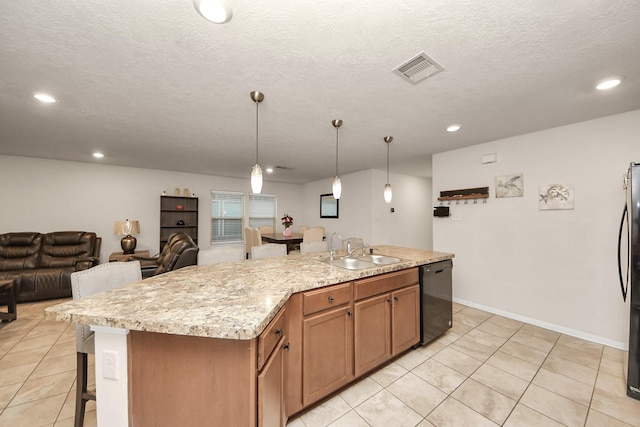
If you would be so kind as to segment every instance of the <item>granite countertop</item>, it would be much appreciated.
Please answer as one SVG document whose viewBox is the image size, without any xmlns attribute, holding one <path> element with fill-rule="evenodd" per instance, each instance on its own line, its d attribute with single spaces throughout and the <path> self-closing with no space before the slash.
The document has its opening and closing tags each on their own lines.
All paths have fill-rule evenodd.
<svg viewBox="0 0 640 427">
<path fill-rule="evenodd" d="M 258 336 L 288 299 L 294 293 L 453 258 L 454 254 L 391 246 L 374 246 L 376 253 L 402 258 L 404 262 L 359 270 L 348 270 L 319 261 L 328 258 L 328 252 L 303 255 L 289 255 L 285 257 L 232 262 L 220 264 L 188 267 L 153 277 L 79 300 L 73 300 L 47 308 L 45 314 L 46 319 L 151 332 L 231 339 L 252 339 Z"/>
</svg>

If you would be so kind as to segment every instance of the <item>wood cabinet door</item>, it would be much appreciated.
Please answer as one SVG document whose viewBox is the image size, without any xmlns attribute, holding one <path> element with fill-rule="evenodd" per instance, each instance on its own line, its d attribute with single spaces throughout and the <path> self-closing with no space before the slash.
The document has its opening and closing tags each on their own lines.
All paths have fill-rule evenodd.
<svg viewBox="0 0 640 427">
<path fill-rule="evenodd" d="M 268 359 L 258 377 L 258 427 L 285 427 L 284 386 L 284 374 L 285 370 L 284 345 L 286 339 L 283 335 L 279 341 L 270 358 Z"/>
<path fill-rule="evenodd" d="M 330 310 L 305 318 L 303 322 L 303 401 L 304 407 L 325 396 L 354 379 L 353 360 L 353 316 L 351 304 L 343 307 Z"/>
<path fill-rule="evenodd" d="M 420 340 L 420 302 L 419 285 L 415 285 L 398 291 L 392 292 L 391 296 L 393 301 L 392 312 L 392 354 L 396 354 L 409 348 Z"/>
<path fill-rule="evenodd" d="M 374 368 L 386 360 L 391 357 L 391 294 L 388 293 L 354 303 L 355 370 L 355 375 L 359 376 Z"/>
</svg>

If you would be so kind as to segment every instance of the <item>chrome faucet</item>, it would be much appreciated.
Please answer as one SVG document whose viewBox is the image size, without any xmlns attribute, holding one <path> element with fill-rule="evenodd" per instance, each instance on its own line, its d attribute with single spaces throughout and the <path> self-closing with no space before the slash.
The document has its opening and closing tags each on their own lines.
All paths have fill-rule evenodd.
<svg viewBox="0 0 640 427">
<path fill-rule="evenodd" d="M 366 250 L 369 246 L 368 244 L 364 243 L 361 245 L 356 246 L 352 248 L 351 246 L 351 242 L 347 242 L 347 256 L 349 257 L 358 249 L 362 249 L 362 256 L 366 256 Z"/>
<path fill-rule="evenodd" d="M 334 249 L 333 240 L 333 236 L 336 235 L 337 235 L 341 242 L 342 240 L 342 238 L 340 234 L 336 232 L 334 232 L 331 234 L 330 241 L 330 260 L 333 260 L 335 255 L 336 250 Z"/>
</svg>

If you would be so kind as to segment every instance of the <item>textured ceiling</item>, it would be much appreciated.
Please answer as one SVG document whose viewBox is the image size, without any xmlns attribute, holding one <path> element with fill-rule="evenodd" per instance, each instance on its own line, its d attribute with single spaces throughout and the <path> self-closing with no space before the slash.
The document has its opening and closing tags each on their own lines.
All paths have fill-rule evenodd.
<svg viewBox="0 0 640 427">
<path fill-rule="evenodd" d="M 386 169 L 385 135 L 392 135 L 391 172 L 430 176 L 430 154 L 640 108 L 640 4 L 635 0 L 431 0 L 312 1 L 308 0 L 228 0 L 235 14 L 230 22 L 221 26 L 206 21 L 195 11 L 191 0 L 130 1 L 22 0 L 0 3 L 0 154 L 94 162 L 92 151 L 105 152 L 101 163 L 248 178 L 255 156 L 255 105 L 248 96 L 253 89 L 266 93 L 260 108 L 260 163 L 264 166 L 286 166 L 265 179 L 299 184 L 332 177 L 335 172 L 335 131 L 330 120 L 341 117 L 339 169 L 341 174 L 372 168 Z M 413 86 L 391 72 L 394 68 L 423 50 L 446 70 Z M 610 75 L 624 75 L 623 85 L 606 93 L 595 92 L 594 82 Z M 49 92 L 61 102 L 46 106 L 31 98 L 36 91 Z M 454 134 L 444 131 L 450 123 L 462 123 L 462 130 Z"/>
</svg>

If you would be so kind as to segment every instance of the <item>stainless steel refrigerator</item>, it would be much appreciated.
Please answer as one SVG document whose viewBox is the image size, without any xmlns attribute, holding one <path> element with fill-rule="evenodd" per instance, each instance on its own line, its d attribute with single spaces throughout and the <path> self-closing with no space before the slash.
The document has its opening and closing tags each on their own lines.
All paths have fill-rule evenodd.
<svg viewBox="0 0 640 427">
<path fill-rule="evenodd" d="M 627 390 L 628 396 L 640 400 L 640 163 L 631 163 L 625 179 L 625 188 L 627 193 L 626 204 L 624 208 L 619 231 L 618 258 L 618 267 L 623 300 L 630 299 L 630 319 L 628 365 Z"/>
</svg>

